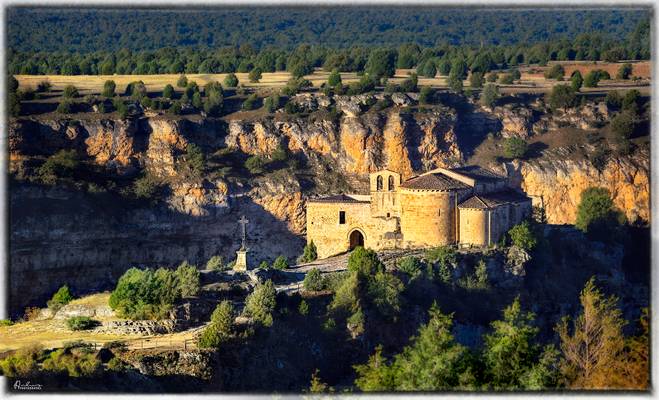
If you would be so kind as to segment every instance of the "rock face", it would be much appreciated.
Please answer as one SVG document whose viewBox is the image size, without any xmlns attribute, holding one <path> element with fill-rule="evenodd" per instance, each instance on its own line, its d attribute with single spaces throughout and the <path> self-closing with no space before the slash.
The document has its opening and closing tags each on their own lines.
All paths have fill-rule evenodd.
<svg viewBox="0 0 659 400">
<path fill-rule="evenodd" d="M 563 159 L 558 155 L 528 162 L 516 162 L 506 165 L 507 172 L 514 182 L 535 200 L 535 204 L 544 205 L 548 222 L 554 224 L 573 224 L 576 218 L 576 214 L 582 191 L 590 187 L 603 187 L 610 191 L 615 205 L 624 212 L 630 222 L 648 222 L 650 217 L 649 151 L 640 149 L 630 157 L 608 159 L 601 172 L 588 160 L 579 161 Z"/>
</svg>

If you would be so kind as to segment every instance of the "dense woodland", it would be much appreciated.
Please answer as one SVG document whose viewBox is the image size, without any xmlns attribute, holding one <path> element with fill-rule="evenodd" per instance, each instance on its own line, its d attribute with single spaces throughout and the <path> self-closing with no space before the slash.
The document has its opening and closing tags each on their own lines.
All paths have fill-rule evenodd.
<svg viewBox="0 0 659 400">
<path fill-rule="evenodd" d="M 346 10 L 325 8 L 192 10 L 187 12 L 147 10 L 35 10 L 16 8 L 8 11 L 8 72 L 14 74 L 115 74 L 207 73 L 248 72 L 258 67 L 262 72 L 281 70 L 308 72 L 315 67 L 345 71 L 362 71 L 372 51 L 390 51 L 398 68 L 414 68 L 432 60 L 436 69 L 459 56 L 471 63 L 478 59 L 492 67 L 534 63 L 544 64 L 552 60 L 597 60 L 650 59 L 649 14 L 643 10 L 605 11 L 582 10 L 552 11 L 471 10 L 434 8 L 429 10 L 380 8 L 372 9 L 353 8 Z"/>
</svg>

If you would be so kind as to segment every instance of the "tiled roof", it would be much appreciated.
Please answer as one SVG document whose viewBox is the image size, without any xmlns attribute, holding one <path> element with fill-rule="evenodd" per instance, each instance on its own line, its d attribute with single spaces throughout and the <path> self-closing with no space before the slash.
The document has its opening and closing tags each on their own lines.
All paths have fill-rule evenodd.
<svg viewBox="0 0 659 400">
<path fill-rule="evenodd" d="M 330 203 L 368 203 L 371 201 L 364 199 L 359 199 L 343 194 L 336 195 L 320 198 L 314 199 L 310 199 L 309 202 Z M 363 197 L 365 196 L 360 196 Z"/>
<path fill-rule="evenodd" d="M 449 170 L 477 181 L 489 182 L 503 180 L 506 178 L 493 172 L 487 169 L 482 168 L 479 166 L 465 166 L 463 167 L 453 168 Z"/>
<path fill-rule="evenodd" d="M 411 189 L 434 190 L 446 190 L 465 189 L 470 187 L 463 183 L 440 173 L 431 173 L 418 176 L 407 181 L 402 184 L 401 187 Z"/>
<path fill-rule="evenodd" d="M 499 192 L 475 195 L 469 198 L 458 205 L 459 208 L 472 208 L 479 209 L 494 208 L 500 205 L 510 203 L 518 203 L 531 200 L 528 197 L 512 190 L 507 190 Z"/>
</svg>

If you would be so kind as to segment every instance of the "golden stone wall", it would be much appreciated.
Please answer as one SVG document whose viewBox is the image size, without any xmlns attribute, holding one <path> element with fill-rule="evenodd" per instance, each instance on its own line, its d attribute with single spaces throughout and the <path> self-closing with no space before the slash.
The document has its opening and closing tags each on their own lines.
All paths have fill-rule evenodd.
<svg viewBox="0 0 659 400">
<path fill-rule="evenodd" d="M 487 246 L 488 245 L 498 243 L 506 232 L 513 226 L 519 223 L 531 214 L 531 201 L 517 205 L 511 204 L 505 204 L 490 210 L 482 209 L 475 209 L 463 208 L 459 209 L 459 240 L 461 245 Z"/>
<path fill-rule="evenodd" d="M 385 233 L 395 231 L 397 224 L 397 218 L 371 217 L 371 204 L 366 202 L 362 203 L 339 203 L 307 202 L 307 242 L 313 241 L 317 248 L 318 258 L 324 258 L 347 251 L 350 247 L 350 234 L 357 229 L 364 237 L 364 246 L 373 249 L 380 249 L 390 247 L 394 244 L 389 240 L 384 239 Z M 339 224 L 339 211 L 345 211 L 345 224 Z"/>
<path fill-rule="evenodd" d="M 488 235 L 488 210 L 480 209 L 471 209 L 461 208 L 459 211 L 460 224 L 459 229 L 460 245 L 473 245 L 480 246 L 487 245 Z"/>
<path fill-rule="evenodd" d="M 385 170 L 370 174 L 371 213 L 374 216 L 391 217 L 400 215 L 400 205 L 398 193 L 398 188 L 401 182 L 401 175 L 392 171 Z M 378 188 L 378 179 L 381 183 L 381 187 Z"/>
<path fill-rule="evenodd" d="M 436 246 L 455 243 L 456 237 L 455 193 L 443 191 L 419 190 L 400 188 L 401 218 L 400 223 L 404 241 L 408 243 L 413 247 Z"/>
</svg>

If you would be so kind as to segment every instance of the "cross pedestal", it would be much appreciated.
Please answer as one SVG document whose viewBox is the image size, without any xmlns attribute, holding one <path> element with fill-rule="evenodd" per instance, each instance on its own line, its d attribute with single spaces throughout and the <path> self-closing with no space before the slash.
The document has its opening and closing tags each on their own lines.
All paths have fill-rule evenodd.
<svg viewBox="0 0 659 400">
<path fill-rule="evenodd" d="M 233 267 L 233 270 L 239 272 L 245 272 L 248 270 L 247 255 L 248 250 L 244 248 L 241 248 L 236 252 L 237 256 L 236 261 Z"/>
</svg>

